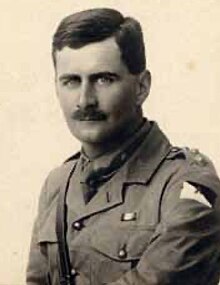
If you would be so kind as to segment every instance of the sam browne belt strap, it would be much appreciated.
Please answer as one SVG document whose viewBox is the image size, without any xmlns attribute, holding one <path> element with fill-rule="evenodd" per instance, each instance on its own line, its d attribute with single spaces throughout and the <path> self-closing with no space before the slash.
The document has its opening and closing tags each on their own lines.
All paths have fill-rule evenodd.
<svg viewBox="0 0 220 285">
<path fill-rule="evenodd" d="M 67 228 L 67 214 L 66 195 L 68 190 L 70 179 L 74 171 L 76 166 L 76 162 L 75 162 L 70 171 L 69 170 L 65 176 L 64 174 L 64 183 L 62 183 L 61 188 L 59 194 L 57 207 L 56 218 L 56 231 L 58 242 L 58 250 L 59 256 L 58 265 L 59 271 L 60 285 L 75 285 L 74 277 L 71 273 L 71 265 L 68 247 L 66 238 Z"/>
</svg>

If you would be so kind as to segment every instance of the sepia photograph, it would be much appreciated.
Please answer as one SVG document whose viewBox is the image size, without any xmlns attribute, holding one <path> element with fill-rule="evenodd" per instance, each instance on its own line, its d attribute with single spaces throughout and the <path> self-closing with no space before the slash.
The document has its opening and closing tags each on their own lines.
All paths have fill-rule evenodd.
<svg viewBox="0 0 220 285">
<path fill-rule="evenodd" d="M 24 0 L 0 0 L 0 62 L 1 70 L 0 85 L 1 169 L 0 224 L 1 232 L 0 285 L 220 285 L 220 96 L 220 2 L 216 0 L 201 1 L 197 0 L 137 0 L 133 2 L 108 0 L 81 1 L 63 0 L 32 1 Z"/>
</svg>

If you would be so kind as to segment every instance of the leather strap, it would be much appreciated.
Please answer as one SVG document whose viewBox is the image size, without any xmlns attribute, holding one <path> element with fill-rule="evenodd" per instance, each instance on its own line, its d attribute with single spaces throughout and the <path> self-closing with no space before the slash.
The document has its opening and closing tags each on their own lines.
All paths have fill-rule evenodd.
<svg viewBox="0 0 220 285">
<path fill-rule="evenodd" d="M 66 238 L 67 228 L 67 214 L 66 195 L 68 190 L 70 179 L 74 171 L 76 166 L 76 162 L 75 162 L 70 171 L 67 172 L 66 177 L 65 175 L 63 181 L 59 194 L 56 215 L 56 232 L 58 241 L 59 263 L 59 271 L 60 285 L 74 285 L 75 283 L 73 274 L 71 274 L 71 264 L 70 260 L 68 247 Z"/>
</svg>

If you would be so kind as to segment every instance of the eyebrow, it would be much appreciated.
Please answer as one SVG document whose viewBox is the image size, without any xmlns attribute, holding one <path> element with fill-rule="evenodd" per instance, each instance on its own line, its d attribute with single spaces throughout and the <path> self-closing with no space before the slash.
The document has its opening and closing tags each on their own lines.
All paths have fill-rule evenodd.
<svg viewBox="0 0 220 285">
<path fill-rule="evenodd" d="M 116 79 L 120 79 L 120 75 L 116 73 L 107 71 L 104 71 L 95 73 L 89 75 L 90 80 L 92 80 L 92 81 L 97 79 L 97 78 L 106 76 Z M 66 73 L 68 74 L 64 74 L 59 77 L 60 82 L 61 81 L 74 78 L 78 78 L 82 77 L 78 74 L 72 73 Z"/>
<path fill-rule="evenodd" d="M 105 72 L 100 72 L 92 74 L 90 76 L 91 79 L 95 79 L 101 77 L 105 77 L 105 76 L 117 79 L 121 78 L 120 77 L 120 76 L 119 74 L 107 71 L 103 71 Z"/>
<path fill-rule="evenodd" d="M 59 77 L 60 82 L 61 81 L 65 80 L 69 79 L 68 80 L 72 78 L 79 78 L 81 77 L 77 74 L 71 73 L 67 74 L 64 74 Z"/>
</svg>

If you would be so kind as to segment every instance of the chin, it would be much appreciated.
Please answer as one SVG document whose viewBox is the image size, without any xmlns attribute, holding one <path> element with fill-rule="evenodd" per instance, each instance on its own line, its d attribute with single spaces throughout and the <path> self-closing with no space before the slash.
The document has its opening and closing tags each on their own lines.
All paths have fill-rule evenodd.
<svg viewBox="0 0 220 285">
<path fill-rule="evenodd" d="M 116 140 L 126 128 L 123 123 L 123 128 L 118 124 L 117 126 L 112 124 L 108 124 L 105 122 L 98 122 L 93 123 L 89 122 L 80 122 L 77 124 L 75 124 L 71 126 L 69 124 L 69 128 L 73 136 L 77 138 L 80 142 L 90 144 L 103 144 L 107 143 L 108 144 Z"/>
<path fill-rule="evenodd" d="M 76 132 L 77 131 L 72 132 L 73 136 L 77 138 L 80 142 L 90 144 L 98 144 L 106 142 L 109 138 L 109 136 L 106 132 L 102 132 L 91 128 L 89 130 L 85 130 L 81 129 L 80 131 Z"/>
</svg>

